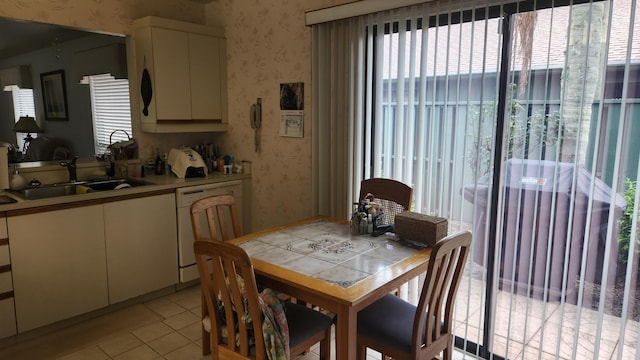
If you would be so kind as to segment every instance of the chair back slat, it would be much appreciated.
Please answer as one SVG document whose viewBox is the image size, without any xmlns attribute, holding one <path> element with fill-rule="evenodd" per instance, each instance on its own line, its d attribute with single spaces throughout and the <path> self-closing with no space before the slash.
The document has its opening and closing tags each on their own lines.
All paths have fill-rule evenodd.
<svg viewBox="0 0 640 360">
<path fill-rule="evenodd" d="M 414 351 L 419 352 L 424 343 L 426 350 L 431 343 L 443 341 L 451 341 L 450 337 L 452 333 L 452 314 L 455 298 L 467 259 L 471 240 L 471 232 L 463 231 L 444 238 L 434 245 L 431 254 L 423 288 L 420 297 L 414 321 L 413 344 Z"/>
<path fill-rule="evenodd" d="M 253 266 L 249 257 L 243 249 L 232 244 L 219 241 L 214 242 L 197 240 L 194 245 L 198 270 L 200 274 L 201 284 L 206 300 L 207 314 L 211 320 L 212 348 L 224 347 L 243 356 L 259 359 L 263 359 L 265 355 L 264 341 L 262 331 L 262 312 L 258 299 L 258 293 Z M 254 343 L 249 341 L 255 339 Z"/>
<path fill-rule="evenodd" d="M 192 203 L 190 209 L 191 222 L 194 236 L 194 238 L 226 241 L 241 236 L 242 232 L 241 224 L 236 202 L 232 195 L 218 195 L 200 199 Z"/>
</svg>

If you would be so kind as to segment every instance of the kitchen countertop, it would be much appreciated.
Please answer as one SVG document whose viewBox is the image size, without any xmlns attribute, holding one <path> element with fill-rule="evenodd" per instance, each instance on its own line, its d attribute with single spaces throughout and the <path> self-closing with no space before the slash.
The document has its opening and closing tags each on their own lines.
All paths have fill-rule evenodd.
<svg viewBox="0 0 640 360">
<path fill-rule="evenodd" d="M 233 174 L 225 175 L 216 172 L 206 177 L 196 178 L 180 179 L 173 175 L 150 175 L 140 178 L 131 178 L 149 183 L 149 185 L 126 188 L 116 190 L 88 192 L 81 194 L 69 195 L 33 200 L 26 200 L 9 190 L 0 192 L 0 196 L 9 196 L 18 202 L 6 204 L 0 204 L 0 211 L 7 211 L 49 206 L 53 205 L 68 204 L 90 200 L 103 199 L 125 195 L 141 194 L 143 193 L 174 189 L 184 187 L 238 180 L 251 179 L 251 174 Z"/>
</svg>

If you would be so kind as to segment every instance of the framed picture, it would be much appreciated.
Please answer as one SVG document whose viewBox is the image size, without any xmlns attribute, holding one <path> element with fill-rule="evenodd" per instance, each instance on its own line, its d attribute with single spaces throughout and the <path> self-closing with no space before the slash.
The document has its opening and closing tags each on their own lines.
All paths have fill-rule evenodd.
<svg viewBox="0 0 640 360">
<path fill-rule="evenodd" d="M 40 74 L 41 80 L 45 118 L 47 120 L 68 120 L 68 117 L 64 69 Z"/>
</svg>

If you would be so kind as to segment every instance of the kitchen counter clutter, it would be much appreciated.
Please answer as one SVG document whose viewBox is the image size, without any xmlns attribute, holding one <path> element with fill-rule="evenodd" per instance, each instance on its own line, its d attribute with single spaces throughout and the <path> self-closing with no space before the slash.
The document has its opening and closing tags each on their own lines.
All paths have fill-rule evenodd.
<svg viewBox="0 0 640 360">
<path fill-rule="evenodd" d="M 142 195 L 152 192 L 172 192 L 181 187 L 203 185 L 238 180 L 247 180 L 251 178 L 251 174 L 227 174 L 213 173 L 205 177 L 180 179 L 172 175 L 147 175 L 143 177 L 132 178 L 149 184 L 144 186 L 137 186 L 111 191 L 101 191 L 81 193 L 34 200 L 25 200 L 14 192 L 9 190 L 0 192 L 0 196 L 5 196 L 17 201 L 12 203 L 8 202 L 4 202 L 0 203 L 0 211 L 11 211 L 65 204 L 71 204 L 85 201 L 102 199 L 105 203 L 110 199 L 125 196 L 133 196 Z"/>
<path fill-rule="evenodd" d="M 33 200 L 26 200 L 13 191 L 0 192 L 0 196 L 7 196 L 17 201 L 13 203 L 0 203 L 0 265 L 12 271 L 0 274 L 0 316 L 10 322 L 0 321 L 0 343 L 17 341 L 22 334 L 63 326 L 79 317 L 90 317 L 126 302 L 142 301 L 159 292 L 175 291 L 181 282 L 190 281 L 182 275 L 185 271 L 179 247 L 179 229 L 189 229 L 181 211 L 186 200 L 201 194 L 231 193 L 240 200 L 245 233 L 250 231 L 250 174 L 226 174 L 215 173 L 205 177 L 180 179 L 173 175 L 148 175 L 134 180 L 145 181 L 145 185 L 126 187 L 117 190 L 93 191 Z"/>
</svg>

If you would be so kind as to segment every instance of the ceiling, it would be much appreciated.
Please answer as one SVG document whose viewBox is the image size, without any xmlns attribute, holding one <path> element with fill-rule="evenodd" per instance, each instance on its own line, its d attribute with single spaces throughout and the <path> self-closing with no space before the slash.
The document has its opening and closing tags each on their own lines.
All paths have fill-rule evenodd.
<svg viewBox="0 0 640 360">
<path fill-rule="evenodd" d="M 82 37 L 87 35 L 86 31 L 65 28 L 55 25 L 9 19 L 4 18 L 0 18 L 0 34 L 12 34 L 9 36 L 0 36 L 0 59 L 4 59 L 30 52 Z"/>
</svg>

